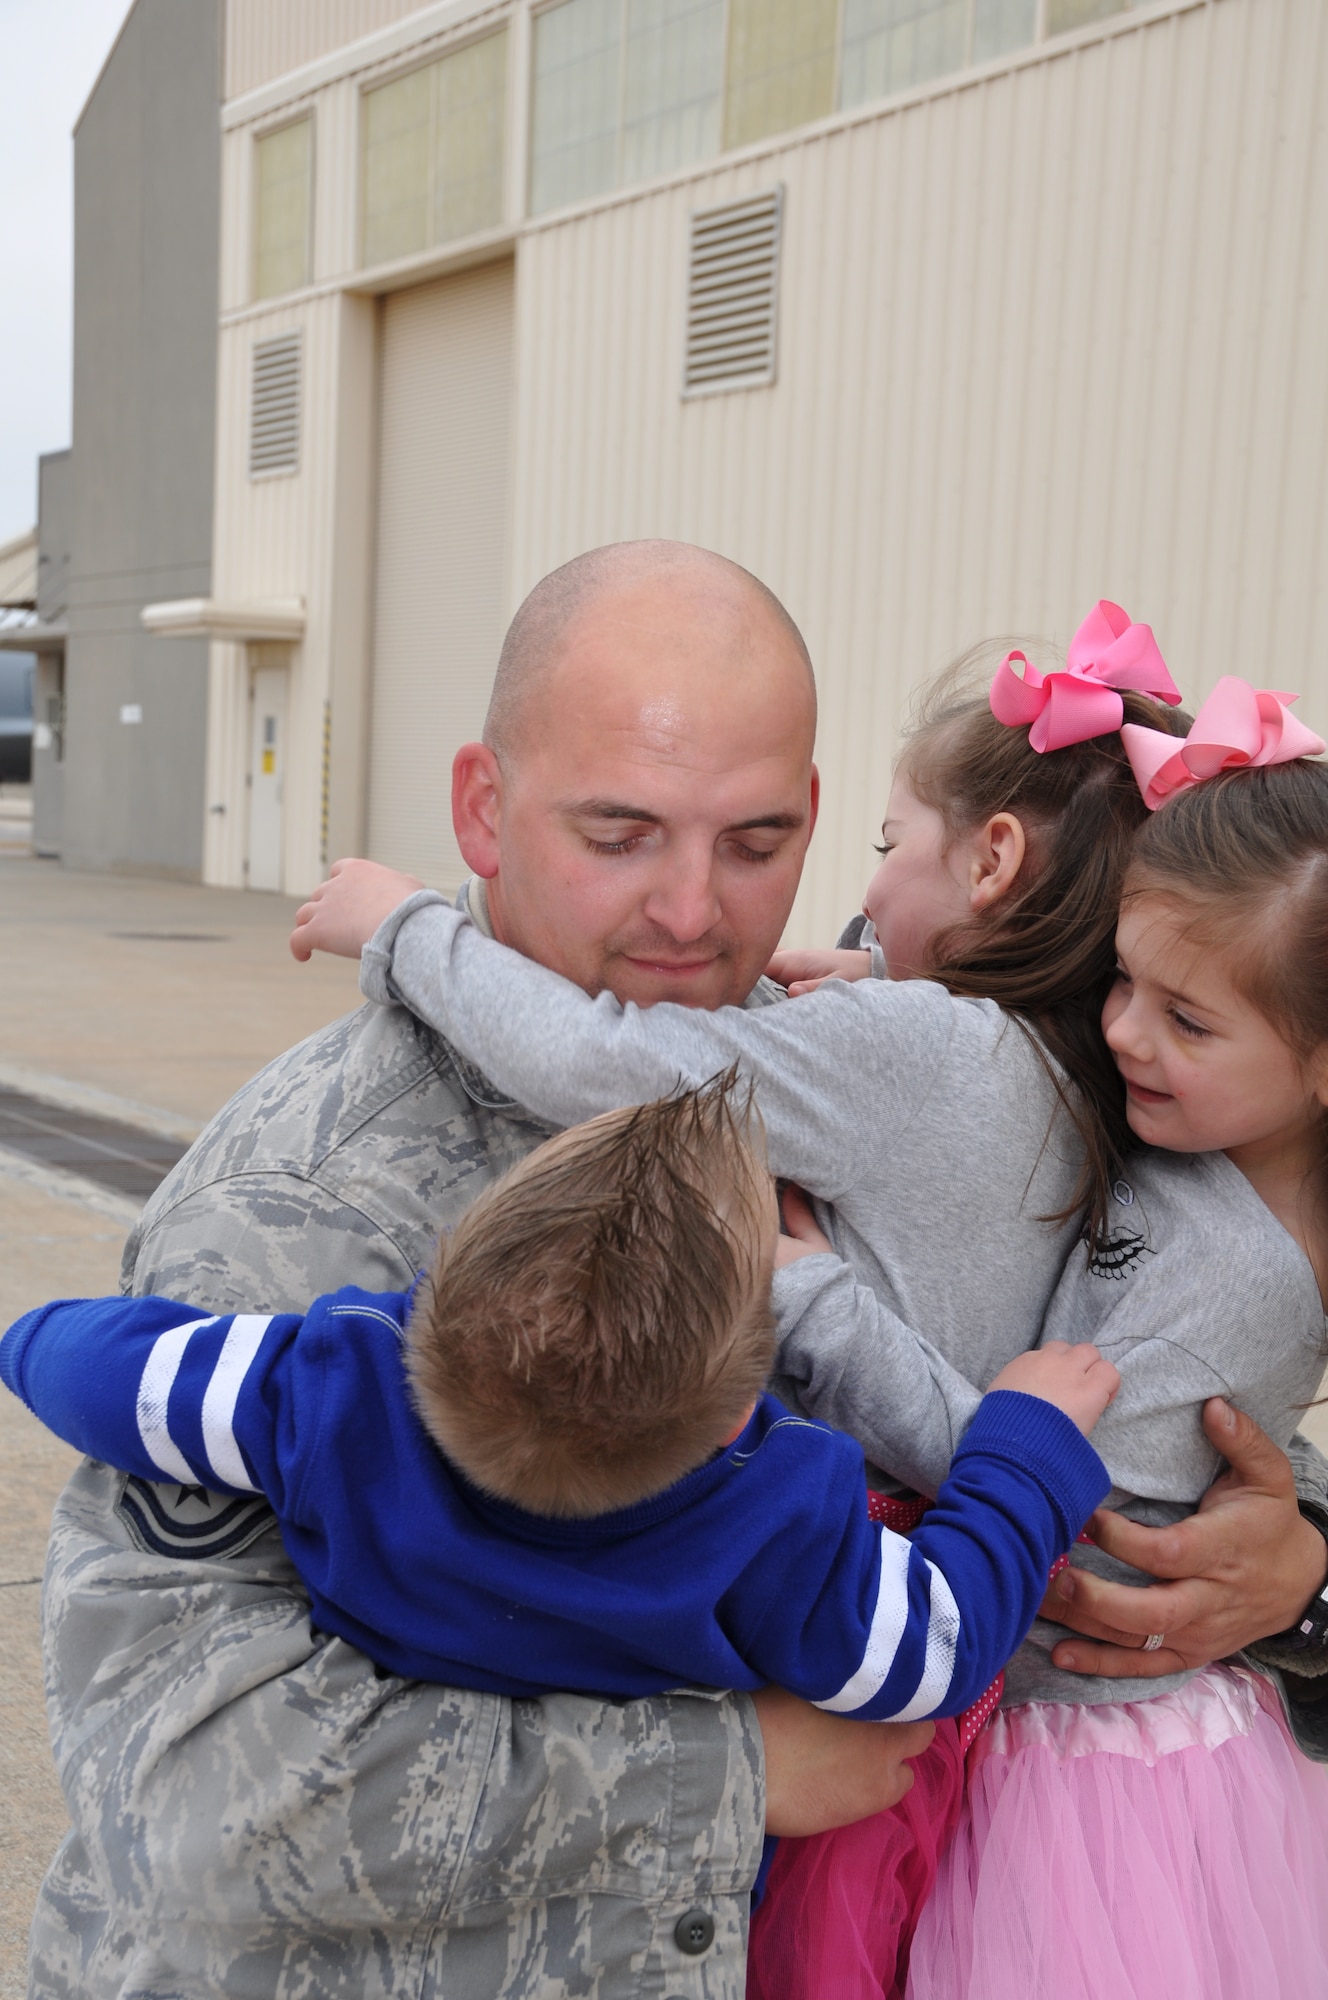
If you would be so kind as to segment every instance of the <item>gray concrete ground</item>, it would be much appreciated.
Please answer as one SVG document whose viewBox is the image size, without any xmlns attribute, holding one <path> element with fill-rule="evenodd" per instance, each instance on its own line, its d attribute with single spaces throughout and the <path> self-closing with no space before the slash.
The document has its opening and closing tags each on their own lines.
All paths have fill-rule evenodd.
<svg viewBox="0 0 1328 2000">
<path fill-rule="evenodd" d="M 22 1089 L 189 1137 L 250 1074 L 281 1050 L 357 1004 L 356 969 L 345 962 L 323 960 L 298 968 L 284 948 L 295 905 L 286 899 L 126 877 L 75 875 L 29 857 L 23 796 L 6 786 L 0 800 L 0 1078 Z M 39 1583 L 51 1508 L 75 1458 L 0 1391 L 0 2000 L 18 2000 L 25 1990 L 26 1933 L 36 1888 L 67 1824 L 47 1745 L 39 1657 Z M 34 1170 L 12 1155 L 0 1157 L 0 1328 L 47 1297 L 113 1291 L 132 1207 L 120 1198 Z"/>
<path fill-rule="evenodd" d="M 31 786 L 0 781 L 0 854 L 26 851 L 30 841 L 32 808 Z"/>
</svg>

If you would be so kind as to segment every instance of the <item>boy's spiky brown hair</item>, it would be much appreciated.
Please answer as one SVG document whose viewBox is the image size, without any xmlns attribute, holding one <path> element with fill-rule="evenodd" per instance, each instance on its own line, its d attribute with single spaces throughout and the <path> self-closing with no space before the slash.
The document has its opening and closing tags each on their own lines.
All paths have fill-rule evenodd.
<svg viewBox="0 0 1328 2000">
<path fill-rule="evenodd" d="M 434 1271 L 420 1289 L 408 1328 L 408 1368 L 420 1415 L 441 1449 L 475 1485 L 537 1514 L 584 1517 L 626 1507 L 663 1490 L 724 1444 L 764 1385 L 774 1353 L 770 1279 L 774 1224 L 771 1188 L 750 1096 L 730 1071 L 704 1086 L 596 1119 L 546 1143 L 487 1190 L 439 1247 Z"/>
</svg>

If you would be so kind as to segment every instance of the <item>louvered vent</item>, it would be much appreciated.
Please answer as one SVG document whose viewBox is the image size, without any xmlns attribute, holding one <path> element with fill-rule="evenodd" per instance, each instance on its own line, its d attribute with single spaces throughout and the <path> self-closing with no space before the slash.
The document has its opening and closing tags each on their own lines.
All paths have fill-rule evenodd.
<svg viewBox="0 0 1328 2000">
<path fill-rule="evenodd" d="M 777 285 L 783 198 L 782 186 L 761 197 L 692 215 L 683 394 L 691 394 L 773 382 L 775 376 Z"/>
<path fill-rule="evenodd" d="M 253 359 L 249 477 L 275 472 L 299 469 L 301 338 L 299 332 L 259 343 L 253 346 Z"/>
</svg>

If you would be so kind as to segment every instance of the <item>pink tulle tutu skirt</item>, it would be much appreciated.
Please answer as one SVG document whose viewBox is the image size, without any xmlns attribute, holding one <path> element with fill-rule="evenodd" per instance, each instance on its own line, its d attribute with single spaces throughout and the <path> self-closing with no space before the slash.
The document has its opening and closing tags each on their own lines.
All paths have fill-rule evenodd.
<svg viewBox="0 0 1328 2000">
<path fill-rule="evenodd" d="M 941 1856 L 959 1818 L 965 1770 L 955 1721 L 938 1721 L 932 1746 L 912 1763 L 914 1786 L 896 1808 L 825 1835 L 779 1841 L 761 1905 L 752 1918 L 746 2000 L 902 2000 L 910 1945 L 919 1915 L 935 1884 Z"/>
<path fill-rule="evenodd" d="M 936 1887 L 916 1929 L 907 2000 L 1293 2000 L 1328 1994 L 1328 1771 L 1296 1751 L 1270 1683 L 1243 1668 L 1213 1665 L 1168 1696 L 1095 1708 L 1036 1703 L 1000 1711 L 970 1752 L 967 1797 L 956 1836 L 941 1860 Z"/>
</svg>

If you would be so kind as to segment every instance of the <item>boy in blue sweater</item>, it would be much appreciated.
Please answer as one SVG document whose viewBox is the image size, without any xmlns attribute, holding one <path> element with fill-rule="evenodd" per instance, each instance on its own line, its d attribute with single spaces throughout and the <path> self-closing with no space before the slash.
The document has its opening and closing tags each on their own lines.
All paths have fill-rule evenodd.
<svg viewBox="0 0 1328 2000">
<path fill-rule="evenodd" d="M 411 1294 L 334 1293 L 299 1315 L 201 1317 L 160 1298 L 58 1302 L 25 1316 L 0 1340 L 0 1377 L 51 1428 L 82 1451 L 144 1477 L 267 1496 L 312 1598 L 314 1620 L 396 1674 L 522 1696 L 567 1689 L 631 1698 L 683 1685 L 751 1689 L 774 1683 L 838 1713 L 869 1720 L 959 1714 L 984 1690 L 1030 1628 L 1054 1560 L 1068 1548 L 1110 1483 L 1085 1434 L 1116 1392 L 1117 1373 L 1090 1348 L 1051 1347 L 1017 1357 L 986 1396 L 925 1521 L 909 1542 L 868 1520 L 861 1449 L 762 1393 L 773 1355 L 770 1281 L 778 1218 L 774 1193 L 731 1076 L 659 1103 L 611 1114 L 553 1138 L 480 1197 Z"/>
</svg>

